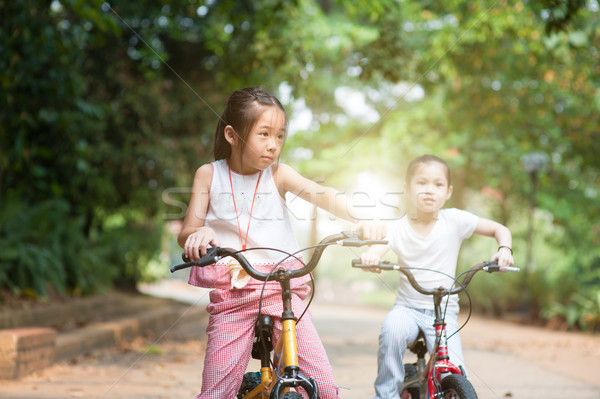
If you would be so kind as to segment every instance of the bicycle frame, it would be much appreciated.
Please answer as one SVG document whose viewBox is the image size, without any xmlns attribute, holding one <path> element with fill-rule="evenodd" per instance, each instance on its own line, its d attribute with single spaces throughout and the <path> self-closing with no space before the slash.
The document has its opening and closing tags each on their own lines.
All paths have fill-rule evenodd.
<svg viewBox="0 0 600 399">
<path fill-rule="evenodd" d="M 293 313 L 291 303 L 292 299 L 290 285 L 290 279 L 286 276 L 287 270 L 279 270 L 276 278 L 280 283 L 282 287 L 283 312 L 281 317 L 282 329 L 281 336 L 276 345 L 273 357 L 274 371 L 268 363 L 269 353 L 261 352 L 261 383 L 243 396 L 248 399 L 280 399 L 280 393 L 284 393 L 293 387 L 302 387 L 311 399 L 318 399 L 318 389 L 315 380 L 302 375 L 299 370 L 296 325 L 297 319 Z M 283 371 L 283 375 L 278 375 L 277 370 Z"/>
<path fill-rule="evenodd" d="M 442 391 L 441 384 L 442 378 L 449 374 L 464 375 L 462 370 L 450 361 L 447 339 L 446 324 L 443 318 L 441 310 L 441 302 L 443 295 L 434 295 L 435 312 L 436 316 L 434 323 L 436 338 L 433 354 L 430 358 L 431 360 L 426 368 L 427 374 L 427 391 L 421 390 L 422 394 L 420 395 L 422 399 L 426 398 L 426 392 L 429 392 L 429 399 L 435 398 L 437 393 Z"/>
<path fill-rule="evenodd" d="M 419 399 L 433 399 L 437 398 L 437 394 L 442 391 L 441 383 L 442 378 L 450 374 L 460 375 L 464 375 L 463 371 L 451 362 L 447 342 L 447 338 L 446 325 L 443 319 L 441 309 L 441 302 L 443 295 L 435 296 L 434 300 L 436 317 L 434 323 L 436 338 L 433 353 L 425 364 L 425 356 L 428 352 L 424 342 L 424 337 L 422 333 L 417 338 L 408 348 L 417 355 L 417 374 L 413 377 L 405 378 L 404 387 L 419 386 Z"/>
</svg>

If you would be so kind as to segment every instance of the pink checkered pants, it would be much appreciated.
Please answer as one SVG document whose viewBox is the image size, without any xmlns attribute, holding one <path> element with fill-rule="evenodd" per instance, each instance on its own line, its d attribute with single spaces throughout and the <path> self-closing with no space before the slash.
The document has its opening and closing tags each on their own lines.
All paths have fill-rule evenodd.
<svg viewBox="0 0 600 399">
<path fill-rule="evenodd" d="M 261 289 L 224 290 L 216 289 L 210 292 L 211 301 L 207 308 L 210 317 L 207 329 L 208 340 L 203 370 L 202 391 L 195 399 L 235 399 L 250 359 Z M 320 399 L 339 399 L 338 388 L 334 381 L 331 367 L 320 339 L 313 324 L 310 312 L 307 312 L 297 326 L 297 336 L 299 355 L 299 364 L 302 374 L 316 378 Z M 281 325 L 279 321 L 282 311 L 281 290 L 268 290 L 263 295 L 261 314 L 273 316 L 276 321 L 274 328 L 274 344 L 281 334 Z M 305 306 L 299 295 L 293 295 L 292 303 L 294 314 L 299 317 Z"/>
</svg>

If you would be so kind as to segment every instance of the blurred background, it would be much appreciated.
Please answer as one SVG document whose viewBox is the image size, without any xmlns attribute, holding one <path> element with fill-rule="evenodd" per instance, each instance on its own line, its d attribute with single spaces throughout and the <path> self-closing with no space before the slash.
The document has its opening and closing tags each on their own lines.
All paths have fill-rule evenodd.
<svg viewBox="0 0 600 399">
<path fill-rule="evenodd" d="M 16 298 L 43 301 L 49 298 L 92 295 L 168 278 L 168 266 L 178 261 L 181 252 L 174 241 L 187 206 L 194 172 L 202 164 L 211 161 L 214 130 L 226 99 L 233 90 L 248 86 L 265 86 L 283 101 L 292 122 L 281 159 L 309 178 L 344 192 L 379 217 L 392 219 L 402 215 L 404 170 L 413 157 L 431 152 L 447 160 L 452 170 L 453 197 L 447 206 L 459 207 L 507 225 L 513 231 L 515 260 L 522 273 L 476 279 L 469 291 L 476 311 L 495 316 L 517 315 L 526 321 L 588 331 L 600 331 L 600 180 L 600 8 L 597 0 L 494 1 L 330 0 L 194 0 L 138 1 L 18 0 L 1 2 L 0 77 L 0 295 L 5 304 Z M 326 253 L 315 277 L 325 298 L 341 301 L 351 297 L 364 303 L 387 305 L 393 300 L 394 276 L 378 276 L 351 270 L 349 260 L 360 255 L 343 248 Z M 297 198 L 288 198 L 299 241 L 304 247 L 349 226 L 311 208 Z M 472 238 L 464 244 L 460 262 L 463 269 L 488 258 L 497 250 L 493 238 Z"/>
</svg>

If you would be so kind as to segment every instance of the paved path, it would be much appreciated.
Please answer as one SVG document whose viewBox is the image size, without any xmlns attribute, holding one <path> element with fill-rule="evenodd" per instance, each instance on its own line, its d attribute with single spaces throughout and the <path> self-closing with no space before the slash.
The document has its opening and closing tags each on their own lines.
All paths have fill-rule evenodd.
<svg viewBox="0 0 600 399">
<path fill-rule="evenodd" d="M 97 351 L 91 355 L 55 365 L 48 369 L 17 381 L 0 381 L 0 398 L 13 399 L 119 398 L 126 399 L 193 398 L 199 389 L 204 349 L 204 327 L 206 318 L 193 323 L 179 324 L 156 337 L 140 338 L 116 348 Z M 600 365 L 600 338 L 579 334 L 557 333 L 495 321 L 473 318 L 462 333 L 468 372 L 480 398 L 553 399 L 565 398 L 600 399 L 600 380 L 597 376 Z M 376 373 L 377 338 L 380 325 L 387 312 L 383 309 L 359 307 L 344 307 L 315 302 L 312 307 L 315 322 L 330 357 L 344 399 L 360 399 L 371 398 L 373 394 L 372 384 Z M 195 301 L 205 301 L 194 291 Z"/>
<path fill-rule="evenodd" d="M 555 332 L 473 317 L 462 333 L 467 370 L 480 399 L 514 398 L 521 399 L 561 399 L 565 398 L 600 399 L 600 379 L 597 372 L 600 368 L 600 338 L 578 334 Z M 319 304 L 313 307 L 313 315 L 331 360 L 338 383 L 343 387 L 343 398 L 352 399 L 372 398 L 373 393 L 372 386 L 376 373 L 377 336 L 386 311 L 381 309 L 355 307 L 342 310 L 336 306 Z"/>
</svg>

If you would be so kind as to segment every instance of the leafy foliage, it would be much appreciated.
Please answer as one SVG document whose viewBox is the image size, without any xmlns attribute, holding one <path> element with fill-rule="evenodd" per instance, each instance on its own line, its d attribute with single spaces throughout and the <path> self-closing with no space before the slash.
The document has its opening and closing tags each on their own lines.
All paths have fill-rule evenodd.
<svg viewBox="0 0 600 399">
<path fill-rule="evenodd" d="M 46 201 L 29 208 L 11 199 L 3 209 L 0 217 L 0 284 L 11 288 L 17 293 L 21 291 L 29 295 L 46 296 L 49 283 L 60 293 L 64 294 L 68 291 L 77 291 L 81 293 L 88 293 L 110 286 L 111 277 L 115 274 L 115 269 L 101 267 L 101 260 L 97 253 L 81 235 L 81 223 L 74 220 L 69 223 L 65 223 L 69 218 L 69 205 L 63 201 Z"/>
<path fill-rule="evenodd" d="M 107 225 L 104 233 L 89 237 L 83 236 L 83 217 L 71 217 L 69 204 L 63 200 L 48 200 L 29 207 L 11 197 L 5 204 L 0 215 L 0 286 L 9 287 L 14 293 L 37 297 L 46 297 L 50 285 L 62 295 L 87 295 L 108 290 L 116 279 L 122 287 L 132 287 L 138 281 L 156 278 L 146 272 L 148 261 L 157 255 L 161 241 L 161 229 L 151 225 L 142 225 L 134 223 Z"/>
<path fill-rule="evenodd" d="M 424 98 L 415 102 L 403 92 L 371 99 L 381 118 L 368 126 L 357 121 L 342 127 L 322 125 L 318 135 L 311 133 L 310 139 L 294 138 L 296 144 L 312 148 L 316 158 L 330 157 L 332 142 L 339 137 L 341 146 L 347 148 L 349 139 L 353 150 L 342 154 L 351 166 L 370 164 L 375 171 L 388 174 L 391 187 L 401 187 L 403 170 L 407 160 L 424 152 L 436 153 L 447 159 L 453 171 L 454 197 L 450 205 L 479 210 L 480 215 L 491 217 L 509 225 L 515 233 L 516 261 L 523 269 L 518 287 L 528 295 L 514 294 L 506 309 L 527 303 L 533 315 L 557 298 L 548 293 L 555 291 L 560 281 L 541 272 L 546 265 L 543 253 L 551 248 L 556 257 L 550 264 L 555 273 L 577 275 L 572 290 L 595 286 L 596 277 L 586 271 L 598 260 L 598 172 L 600 165 L 594 156 L 598 151 L 598 107 L 597 94 L 599 89 L 598 10 L 579 1 L 477 3 L 465 1 L 382 3 L 379 9 L 366 2 L 351 5 L 340 2 L 355 18 L 360 18 L 378 32 L 375 39 L 356 48 L 354 59 L 360 59 L 361 79 L 373 89 L 385 94 L 385 83 L 409 82 L 424 89 Z M 521 160 L 531 152 L 543 152 L 550 162 L 536 173 L 537 191 L 532 193 L 533 176 L 525 170 Z M 543 239 L 529 242 L 527 230 L 529 209 L 533 212 L 535 234 Z M 338 165 L 321 163 L 320 175 L 337 174 Z M 582 295 L 592 301 L 598 291 L 597 285 Z M 478 208 L 477 204 L 487 196 L 487 208 Z M 511 292 L 504 283 L 498 292 Z M 536 256 L 527 258 L 528 246 Z M 315 168 L 315 161 L 311 159 L 307 168 Z M 564 295 L 562 301 L 571 301 L 572 296 Z"/>
<path fill-rule="evenodd" d="M 89 292 L 116 282 L 131 285 L 146 275 L 165 219 L 181 217 L 195 167 L 210 160 L 214 127 L 228 93 L 242 86 L 261 85 L 277 93 L 282 86 L 289 89 L 284 98 L 292 117 L 300 99 L 312 113 L 311 125 L 289 137 L 283 158 L 311 178 L 351 191 L 357 175 L 365 171 L 382 177 L 391 191 L 401 191 L 404 167 L 411 158 L 428 151 L 445 157 L 452 167 L 455 190 L 451 205 L 476 210 L 513 228 L 517 262 L 527 269 L 517 286 L 531 291 L 527 300 L 546 310 L 552 302 L 564 305 L 589 303 L 573 299 L 577 291 L 592 303 L 597 293 L 600 230 L 598 205 L 600 76 L 598 9 L 583 0 L 520 2 L 345 0 L 191 1 L 183 0 L 128 2 L 24 0 L 4 3 L 0 56 L 0 174 L 3 222 L 0 284 L 17 290 L 32 289 L 42 296 L 48 282 L 64 292 Z M 537 193 L 532 193 L 532 174 L 524 170 L 522 158 L 533 151 L 547 154 L 548 165 L 537 172 Z M 546 251 L 556 257 L 547 276 L 539 272 Z M 358 93 L 362 102 L 354 106 L 355 115 L 342 103 Z M 536 237 L 528 240 L 528 210 L 532 209 Z M 63 240 L 47 239 L 51 228 L 34 228 L 34 223 L 51 225 Z M 521 299 L 515 292 L 501 309 L 514 309 Z M 531 243 L 533 259 L 524 254 Z"/>
</svg>

